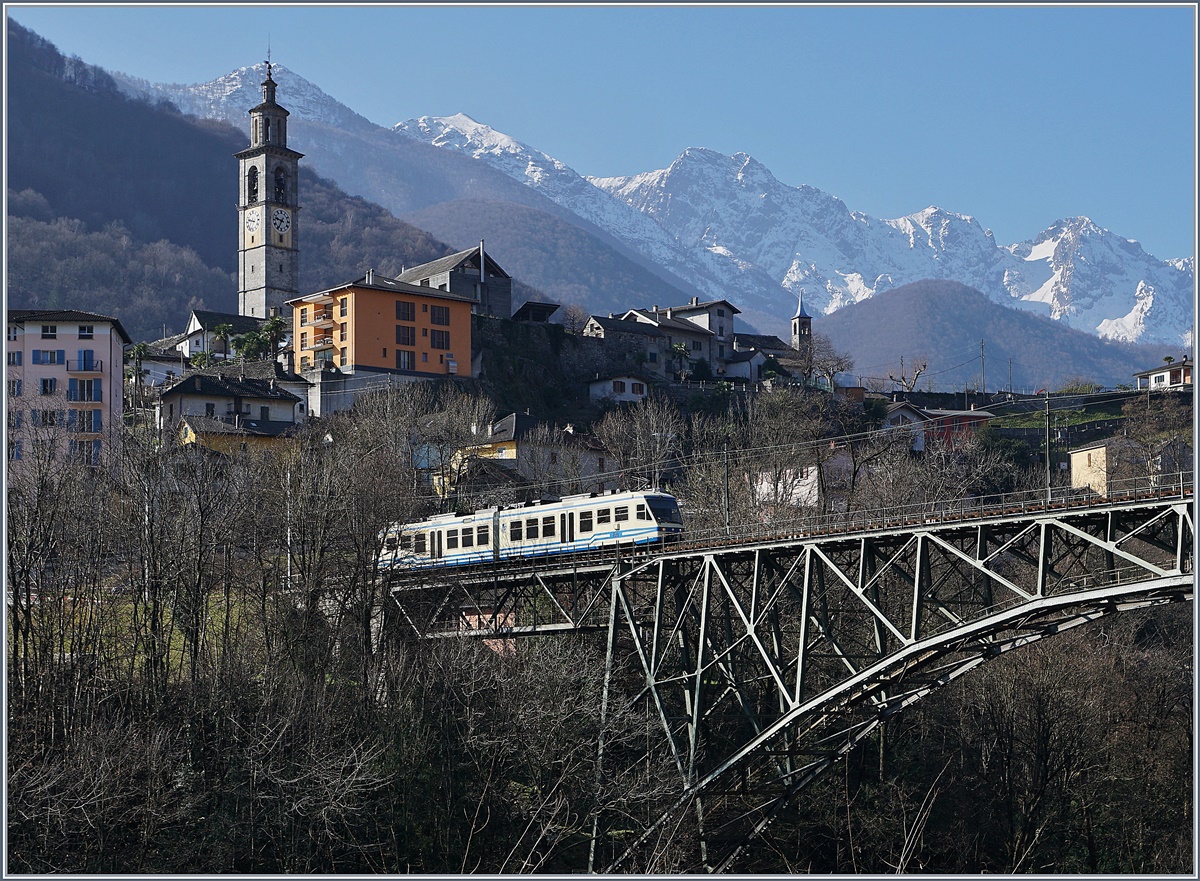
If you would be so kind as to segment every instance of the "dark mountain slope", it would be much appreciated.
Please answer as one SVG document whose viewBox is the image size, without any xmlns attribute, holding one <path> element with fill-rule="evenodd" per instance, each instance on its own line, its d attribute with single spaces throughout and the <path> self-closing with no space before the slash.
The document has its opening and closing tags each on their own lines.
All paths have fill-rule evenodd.
<svg viewBox="0 0 1200 881">
<path fill-rule="evenodd" d="M 899 370 L 901 356 L 909 366 L 917 356 L 927 357 L 930 371 L 917 385 L 923 390 L 931 382 L 935 390 L 961 389 L 964 381 L 976 387 L 980 378 L 980 339 L 985 343 L 986 382 L 989 390 L 1008 386 L 1008 359 L 1012 359 L 1013 384 L 1019 389 L 1053 388 L 1072 377 L 1081 376 L 1109 386 L 1131 383 L 1131 371 L 1160 363 L 1164 354 L 1182 354 L 1162 346 L 1141 346 L 1108 342 L 1036 315 L 996 305 L 979 291 L 953 281 L 928 280 L 905 285 L 813 320 L 813 331 L 829 335 L 837 348 L 850 354 L 856 363 L 852 375 L 884 377 Z"/>
<path fill-rule="evenodd" d="M 15 308 L 82 308 L 119 317 L 135 339 L 150 339 L 182 330 L 191 308 L 236 312 L 236 151 L 246 147 L 246 135 L 228 125 L 185 118 L 167 107 L 126 99 L 117 93 L 102 72 L 61 56 L 49 43 L 9 21 L 9 129 L 8 303 Z M 301 289 L 317 290 L 350 280 L 371 267 L 389 275 L 456 250 L 364 199 L 353 197 L 301 166 Z M 545 296 L 516 279 L 514 300 Z"/>
</svg>

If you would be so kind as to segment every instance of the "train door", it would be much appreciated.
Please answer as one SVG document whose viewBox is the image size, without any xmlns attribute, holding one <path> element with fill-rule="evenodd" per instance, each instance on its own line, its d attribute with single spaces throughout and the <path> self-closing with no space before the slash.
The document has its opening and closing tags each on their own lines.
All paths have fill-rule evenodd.
<svg viewBox="0 0 1200 881">
<path fill-rule="evenodd" d="M 501 521 L 499 509 L 493 514 L 492 529 L 492 555 L 493 561 L 498 562 L 500 558 L 501 544 Z"/>
<path fill-rule="evenodd" d="M 430 532 L 430 555 L 432 560 L 439 560 L 443 557 L 442 536 L 442 530 L 434 530 Z"/>
<path fill-rule="evenodd" d="M 569 546 L 575 542 L 575 512 L 564 512 L 560 514 L 560 534 L 562 543 Z"/>
</svg>

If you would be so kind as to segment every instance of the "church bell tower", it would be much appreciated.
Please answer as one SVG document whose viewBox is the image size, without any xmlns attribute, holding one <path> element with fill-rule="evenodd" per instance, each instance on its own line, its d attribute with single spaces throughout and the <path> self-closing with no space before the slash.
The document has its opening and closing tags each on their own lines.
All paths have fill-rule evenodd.
<svg viewBox="0 0 1200 881">
<path fill-rule="evenodd" d="M 282 307 L 285 301 L 299 295 L 298 186 L 298 162 L 303 154 L 287 148 L 287 119 L 290 113 L 276 102 L 276 85 L 269 60 L 266 64 L 266 78 L 262 84 L 263 102 L 249 110 L 251 121 L 251 146 L 235 155 L 239 162 L 239 247 L 238 278 L 239 315 L 266 318 Z"/>
<path fill-rule="evenodd" d="M 803 290 L 800 291 L 797 310 L 791 321 L 791 347 L 799 352 L 812 345 L 811 328 L 812 320 L 804 308 L 803 299 Z"/>
</svg>

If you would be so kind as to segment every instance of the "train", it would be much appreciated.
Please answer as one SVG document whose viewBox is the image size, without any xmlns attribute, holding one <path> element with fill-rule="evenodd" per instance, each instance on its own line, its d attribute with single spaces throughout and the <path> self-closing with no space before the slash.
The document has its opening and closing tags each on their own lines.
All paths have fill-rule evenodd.
<svg viewBox="0 0 1200 881">
<path fill-rule="evenodd" d="M 514 559 L 577 553 L 621 546 L 636 546 L 677 541 L 685 529 L 677 498 L 662 491 L 615 491 L 574 495 L 511 506 L 487 508 L 464 514 L 443 514 L 420 521 L 393 525 L 384 531 L 380 569 L 419 569 L 463 566 Z"/>
</svg>

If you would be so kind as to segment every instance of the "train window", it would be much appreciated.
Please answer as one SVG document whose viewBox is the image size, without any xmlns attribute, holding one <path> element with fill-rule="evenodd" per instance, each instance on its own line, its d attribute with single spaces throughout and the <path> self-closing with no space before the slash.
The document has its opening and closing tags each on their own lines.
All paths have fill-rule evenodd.
<svg viewBox="0 0 1200 881">
<path fill-rule="evenodd" d="M 459 544 L 459 534 L 457 529 L 450 529 L 446 531 L 446 547 L 448 550 L 453 549 L 457 549 Z"/>
<path fill-rule="evenodd" d="M 538 518 L 531 518 L 526 521 L 526 535 L 528 539 L 537 539 L 539 536 L 539 523 Z"/>
<path fill-rule="evenodd" d="M 423 532 L 418 532 L 415 537 L 415 554 L 425 555 L 427 551 L 426 538 L 426 534 Z"/>
<path fill-rule="evenodd" d="M 397 541 L 395 535 L 390 535 L 385 538 L 384 546 L 387 550 L 391 551 L 395 551 L 397 545 Z"/>
<path fill-rule="evenodd" d="M 579 530 L 581 533 L 588 532 L 592 532 L 593 528 L 593 512 L 589 511 L 582 511 L 579 515 Z"/>
<path fill-rule="evenodd" d="M 518 519 L 514 519 L 511 523 L 510 530 L 510 539 L 513 541 L 523 541 L 522 530 L 522 521 Z"/>
<path fill-rule="evenodd" d="M 463 548 L 472 547 L 474 544 L 474 528 L 471 526 L 467 526 L 462 529 L 461 543 Z"/>
<path fill-rule="evenodd" d="M 400 546 L 402 550 L 409 551 L 412 549 L 413 541 L 412 535 L 408 534 L 403 534 L 400 538 Z"/>
<path fill-rule="evenodd" d="M 598 509 L 596 513 L 596 521 L 598 525 L 610 523 L 611 517 L 610 509 L 604 508 L 602 509 Z"/>
<path fill-rule="evenodd" d="M 555 517 L 553 516 L 542 517 L 542 533 L 543 537 L 553 537 L 555 534 Z"/>
<path fill-rule="evenodd" d="M 480 546 L 488 546 L 490 543 L 489 526 L 485 524 L 477 526 L 477 544 Z"/>
<path fill-rule="evenodd" d="M 640 503 L 636 505 L 636 519 L 641 520 L 649 520 L 651 519 L 646 505 Z"/>
<path fill-rule="evenodd" d="M 627 506 L 621 506 L 614 509 L 616 522 L 621 522 L 628 521 L 629 517 L 629 510 Z"/>
</svg>

